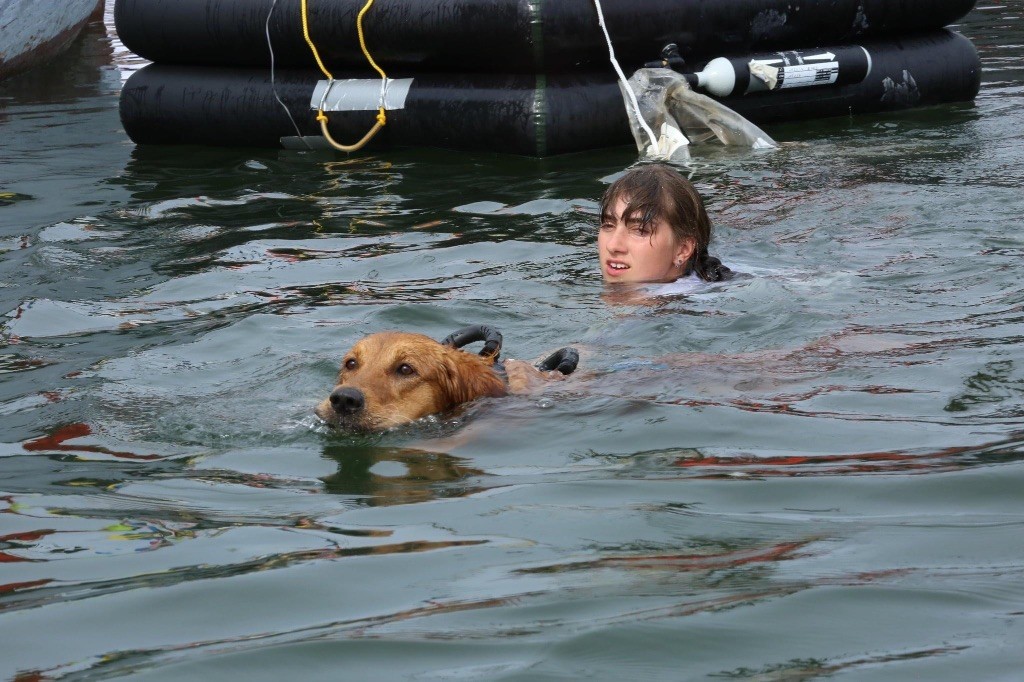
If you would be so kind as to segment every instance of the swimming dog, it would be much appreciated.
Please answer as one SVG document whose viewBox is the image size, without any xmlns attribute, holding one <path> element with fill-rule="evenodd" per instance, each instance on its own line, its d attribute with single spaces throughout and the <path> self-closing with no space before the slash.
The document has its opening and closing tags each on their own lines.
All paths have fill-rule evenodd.
<svg viewBox="0 0 1024 682">
<path fill-rule="evenodd" d="M 432 414 L 441 413 L 481 397 L 498 397 L 513 393 L 525 393 L 572 373 L 578 364 L 578 354 L 573 348 L 561 348 L 535 367 L 526 362 L 515 360 L 498 361 L 502 340 L 501 333 L 480 324 L 458 330 L 440 342 L 420 334 L 400 332 L 383 332 L 370 335 L 358 341 L 344 357 L 335 385 L 330 395 L 316 406 L 314 413 L 329 425 L 347 430 L 378 431 L 400 426 Z M 475 355 L 461 349 L 474 341 L 485 341 L 484 349 Z"/>
</svg>

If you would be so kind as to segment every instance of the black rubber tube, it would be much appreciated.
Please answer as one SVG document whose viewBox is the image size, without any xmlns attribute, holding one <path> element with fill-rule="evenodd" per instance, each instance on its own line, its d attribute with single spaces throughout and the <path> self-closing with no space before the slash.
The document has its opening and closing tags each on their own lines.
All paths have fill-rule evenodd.
<svg viewBox="0 0 1024 682">
<path fill-rule="evenodd" d="M 578 75 L 433 74 L 415 76 L 403 108 L 387 112 L 388 123 L 367 147 L 368 151 L 394 146 L 427 146 L 541 156 L 628 144 L 632 141 L 619 88 L 612 74 L 602 72 Z M 132 75 L 121 91 L 121 119 L 128 134 L 137 144 L 187 144 L 281 147 L 283 138 L 298 136 L 287 114 L 275 98 L 268 69 L 252 69 L 149 65 Z M 973 44 L 960 34 L 942 29 L 901 39 L 858 43 L 872 54 L 872 70 L 862 81 L 850 84 L 755 93 L 721 100 L 757 124 L 899 109 L 973 99 L 980 85 L 980 62 Z M 304 136 L 321 135 L 310 102 L 319 74 L 313 70 L 281 70 L 276 73 L 277 90 Z M 331 134 L 340 141 L 358 140 L 373 124 L 375 111 L 329 112 Z"/>
<path fill-rule="evenodd" d="M 556 370 L 564 375 L 572 374 L 577 368 L 579 361 L 579 355 L 577 350 L 571 347 L 564 347 L 551 354 L 537 365 L 537 369 L 544 372 Z"/>
<path fill-rule="evenodd" d="M 599 28 L 593 0 L 404 0 L 375 3 L 364 19 L 365 36 L 374 59 L 384 67 L 424 72 L 498 72 L 540 73 L 602 67 L 607 64 L 607 46 Z M 976 3 L 970 0 L 602 0 L 603 13 L 620 62 L 631 70 L 657 57 L 665 43 L 676 42 L 683 57 L 714 56 L 720 53 L 837 44 L 870 36 L 890 35 L 945 26 L 964 16 Z M 146 59 L 162 63 L 249 66 L 267 66 L 270 62 L 266 33 L 268 25 L 276 62 L 280 67 L 316 67 L 302 30 L 300 0 L 236 0 L 117 0 L 114 11 L 117 34 L 127 48 Z M 357 41 L 356 17 L 366 0 L 307 0 L 310 32 L 328 68 L 360 67 L 370 72 Z"/>
<path fill-rule="evenodd" d="M 496 329 L 486 325 L 478 324 L 461 328 L 444 338 L 440 343 L 460 349 L 469 344 L 479 341 L 485 342 L 484 346 L 478 354 L 484 357 L 497 357 L 501 351 L 503 339 L 502 334 Z"/>
<path fill-rule="evenodd" d="M 387 123 L 366 147 L 367 151 L 396 146 L 423 146 L 540 156 L 625 144 L 631 139 L 618 86 L 605 76 L 540 78 L 530 75 L 448 74 L 416 76 L 403 108 L 387 112 Z M 125 131 L 137 144 L 194 144 L 224 146 L 282 147 L 282 138 L 298 137 L 287 113 L 275 99 L 268 70 L 258 69 L 165 66 L 153 64 L 135 72 L 121 91 L 120 112 Z M 276 72 L 277 93 L 287 106 L 302 135 L 320 137 L 321 130 L 309 103 L 319 75 L 310 70 Z M 375 111 L 328 112 L 330 132 L 336 140 L 350 142 L 360 138 L 374 123 Z"/>
</svg>

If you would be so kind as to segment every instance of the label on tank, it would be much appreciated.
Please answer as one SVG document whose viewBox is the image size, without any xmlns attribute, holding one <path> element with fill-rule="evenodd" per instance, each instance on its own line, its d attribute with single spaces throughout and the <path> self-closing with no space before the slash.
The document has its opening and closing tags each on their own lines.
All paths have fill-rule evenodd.
<svg viewBox="0 0 1024 682">
<path fill-rule="evenodd" d="M 804 87 L 818 85 L 831 85 L 837 81 L 839 74 L 839 62 L 834 62 L 786 66 L 779 68 L 777 88 L 783 88 Z"/>
</svg>

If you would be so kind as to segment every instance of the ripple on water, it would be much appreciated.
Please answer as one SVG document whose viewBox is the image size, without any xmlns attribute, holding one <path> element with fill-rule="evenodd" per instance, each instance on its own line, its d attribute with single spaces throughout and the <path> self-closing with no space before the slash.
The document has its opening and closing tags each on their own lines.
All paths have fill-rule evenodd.
<svg viewBox="0 0 1024 682">
<path fill-rule="evenodd" d="M 1021 85 L 1019 11 L 981 7 L 961 29 L 974 32 L 985 67 L 976 103 L 775 127 L 783 148 L 769 152 L 697 151 L 687 167 L 717 223 L 713 252 L 743 275 L 723 284 L 660 298 L 605 290 L 595 276 L 594 225 L 600 191 L 636 159 L 629 148 L 542 161 L 403 149 L 379 157 L 227 150 L 123 147 L 113 96 L 46 109 L 36 94 L 7 108 L 2 143 L 20 178 L 0 193 L 0 209 L 16 223 L 0 241 L 3 313 L 0 414 L 7 438 L 0 445 L 0 675 L 8 677 L 249 677 L 471 679 L 805 679 L 840 675 L 858 679 L 1015 679 L 1024 602 L 1020 545 L 1024 389 L 1019 261 Z M 385 434 L 335 434 L 310 414 L 331 387 L 342 351 L 364 334 L 392 327 L 440 337 L 467 323 L 492 323 L 505 334 L 504 356 L 532 359 L 570 343 L 583 351 L 581 373 L 542 395 L 492 399 Z M 58 147 L 43 146 L 38 122 L 63 125 Z M 71 141 L 75 180 L 65 179 Z"/>
</svg>

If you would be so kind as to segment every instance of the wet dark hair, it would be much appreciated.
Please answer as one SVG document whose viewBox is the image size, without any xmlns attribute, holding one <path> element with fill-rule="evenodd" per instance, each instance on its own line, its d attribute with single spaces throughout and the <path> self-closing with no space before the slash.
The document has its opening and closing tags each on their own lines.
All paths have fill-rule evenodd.
<svg viewBox="0 0 1024 682">
<path fill-rule="evenodd" d="M 695 272 L 703 281 L 719 281 L 731 278 L 733 272 L 717 258 L 709 255 L 708 248 L 711 237 L 712 225 L 700 196 L 692 184 L 684 176 L 665 164 L 645 164 L 629 170 L 608 187 L 601 200 L 601 221 L 610 216 L 613 205 L 620 199 L 625 199 L 626 205 L 623 212 L 625 216 L 640 215 L 642 225 L 646 226 L 659 219 L 668 224 L 678 239 L 692 241 L 695 247 L 689 262 L 685 264 L 684 273 Z"/>
</svg>

